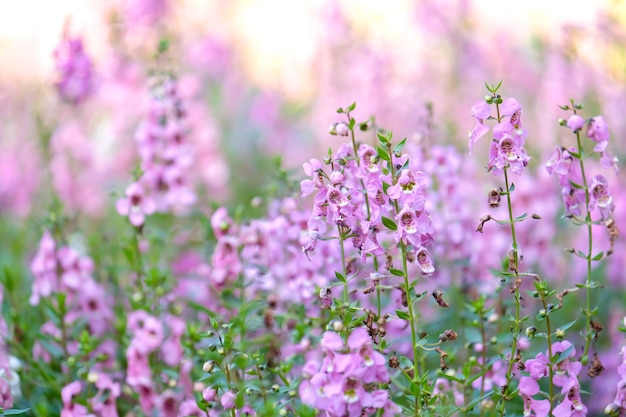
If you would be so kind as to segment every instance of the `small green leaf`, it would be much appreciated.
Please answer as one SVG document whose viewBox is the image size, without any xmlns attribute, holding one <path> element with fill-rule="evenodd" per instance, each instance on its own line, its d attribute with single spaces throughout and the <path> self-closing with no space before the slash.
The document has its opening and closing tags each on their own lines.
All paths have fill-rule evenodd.
<svg viewBox="0 0 626 417">
<path fill-rule="evenodd" d="M 601 251 L 592 258 L 593 261 L 598 261 L 604 258 L 605 254 L 603 251 Z"/>
<path fill-rule="evenodd" d="M 576 322 L 576 320 L 574 320 L 564 325 L 559 327 L 557 330 L 565 331 L 572 327 Z"/>
<path fill-rule="evenodd" d="M 581 185 L 570 180 L 569 182 L 572 187 L 577 189 L 581 189 L 585 188 Z"/>
<path fill-rule="evenodd" d="M 379 132 L 377 132 L 377 137 L 380 142 L 384 144 L 387 144 L 389 142 L 386 136 Z"/>
<path fill-rule="evenodd" d="M 406 320 L 410 320 L 410 317 L 406 311 L 398 310 L 395 311 L 395 312 L 398 318 Z"/>
<path fill-rule="evenodd" d="M 401 270 L 392 268 L 388 271 L 393 275 L 402 277 L 404 276 L 404 272 Z"/>
<path fill-rule="evenodd" d="M 4 412 L 0 414 L 1 415 L 16 415 L 23 414 L 31 410 L 28 408 L 26 409 L 12 409 L 4 410 Z"/>
<path fill-rule="evenodd" d="M 377 153 L 380 159 L 390 162 L 391 160 L 390 156 L 389 155 L 387 149 L 384 148 L 380 146 L 378 146 L 377 149 Z"/>
<path fill-rule="evenodd" d="M 509 194 L 513 192 L 515 189 L 515 184 L 513 183 L 511 183 L 509 190 L 508 189 Z"/>
<path fill-rule="evenodd" d="M 354 102 L 347 107 L 347 112 L 351 112 L 351 111 L 355 110 L 356 106 L 356 102 Z"/>
<path fill-rule="evenodd" d="M 407 140 L 407 138 L 403 138 L 399 143 L 394 146 L 393 151 L 396 152 L 401 152 L 405 145 Z"/>
<path fill-rule="evenodd" d="M 395 222 L 395 221 L 390 218 L 383 216 L 382 217 L 382 224 L 390 230 L 395 231 L 397 230 L 397 226 Z"/>
<path fill-rule="evenodd" d="M 340 273 L 336 271 L 335 274 L 336 278 L 343 283 L 346 283 L 346 279 L 343 274 Z"/>
<path fill-rule="evenodd" d="M 520 222 L 526 218 L 527 217 L 527 213 L 525 213 L 515 218 L 516 223 L 517 222 Z"/>
</svg>

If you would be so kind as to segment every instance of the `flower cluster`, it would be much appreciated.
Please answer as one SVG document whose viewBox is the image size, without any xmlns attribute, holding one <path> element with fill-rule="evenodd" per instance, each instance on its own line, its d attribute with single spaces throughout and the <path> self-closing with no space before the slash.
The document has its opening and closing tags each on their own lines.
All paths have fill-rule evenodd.
<svg viewBox="0 0 626 417">
<path fill-rule="evenodd" d="M 327 229 L 327 221 L 332 225 L 349 230 L 354 248 L 360 253 L 363 262 L 367 255 L 379 256 L 386 253 L 378 238 L 379 231 L 389 229 L 392 217 L 396 222 L 394 237 L 396 243 L 403 242 L 409 246 L 410 259 L 415 260 L 424 276 L 431 275 L 435 270 L 428 248 L 432 246 L 434 229 L 430 217 L 425 211 L 426 199 L 424 193 L 425 175 L 411 166 L 409 156 L 398 151 L 392 152 L 390 156 L 386 155 L 387 161 L 383 160 L 374 148 L 366 144 L 361 144 L 355 156 L 352 145 L 344 143 L 335 154 L 328 157 L 325 161 L 330 168 L 330 173 L 325 172 L 323 163 L 316 159 L 304 164 L 304 171 L 311 178 L 301 181 L 302 197 L 308 196 L 316 191 L 313 211 L 308 223 L 310 241 L 302 247 L 305 254 L 314 249 L 317 241 Z"/>
<path fill-rule="evenodd" d="M 497 113 L 495 118 L 497 122 L 492 131 L 493 137 L 490 148 L 488 168 L 494 175 L 501 175 L 508 166 L 517 174 L 521 174 L 528 163 L 530 159 L 524 147 L 527 134 L 521 123 L 521 107 L 515 98 L 503 99 L 494 93 L 494 95 L 488 95 L 485 99 L 476 101 L 471 108 L 471 114 L 477 121 L 475 126 L 469 134 L 469 148 L 471 153 L 474 145 L 480 138 L 489 132 L 489 128 L 483 123 L 492 117 L 490 104 L 495 104 Z"/>
<path fill-rule="evenodd" d="M 181 343 L 181 338 L 185 331 L 186 326 L 182 319 L 174 316 L 168 316 L 163 321 L 142 310 L 138 310 L 131 313 L 128 318 L 128 328 L 132 333 L 132 338 L 126 352 L 128 366 L 126 376 L 126 382 L 139 396 L 139 402 L 144 413 L 151 415 L 156 412 L 161 415 L 178 415 L 177 411 L 180 404 L 194 394 L 190 374 L 192 363 L 183 359 L 183 349 Z M 177 390 L 169 389 L 159 392 L 158 384 L 153 375 L 150 363 L 150 356 L 158 354 L 162 363 L 177 370 L 179 380 L 176 385 Z"/>
<path fill-rule="evenodd" d="M 325 412 L 328 417 L 342 417 L 346 415 L 366 415 L 380 409 L 384 410 L 382 415 L 386 417 L 397 415 L 402 410 L 390 401 L 388 392 L 383 389 L 378 389 L 378 385 L 389 382 L 385 359 L 383 355 L 373 350 L 371 339 L 364 328 L 355 328 L 349 337 L 346 345 L 337 333 L 331 332 L 324 333 L 321 343 L 324 358 L 321 364 L 315 360 L 308 361 L 303 369 L 305 378 L 300 385 L 300 397 L 303 402 Z"/>
<path fill-rule="evenodd" d="M 551 351 L 553 358 L 550 358 L 548 354 L 539 353 L 534 359 L 530 359 L 525 362 L 524 366 L 529 375 L 521 378 L 519 386 L 519 390 L 524 402 L 524 416 L 546 417 L 551 407 L 549 399 L 535 400 L 534 396 L 540 392 L 538 381 L 543 378 L 548 376 L 552 370 L 553 375 L 552 382 L 556 387 L 561 387 L 561 394 L 564 396 L 560 404 L 553 408 L 552 415 L 556 417 L 582 417 L 587 415 L 587 407 L 582 403 L 578 376 L 583 368 L 581 362 L 574 360 L 575 350 L 572 344 L 568 341 L 552 343 Z M 557 358 L 555 363 L 554 357 Z"/>
<path fill-rule="evenodd" d="M 82 38 L 76 37 L 71 37 L 69 34 L 65 33 L 61 42 L 54 52 L 55 64 L 57 75 L 55 86 L 60 96 L 63 100 L 75 105 L 84 101 L 91 93 L 93 89 L 93 75 L 91 59 L 87 55 L 84 50 Z"/>
<path fill-rule="evenodd" d="M 580 151 L 574 148 L 557 147 L 550 159 L 546 164 L 546 169 L 550 175 L 556 174 L 562 189 L 562 193 L 567 215 L 579 216 L 585 212 L 581 208 L 591 212 L 597 208 L 602 219 L 606 220 L 611 217 L 615 207 L 612 196 L 608 188 L 608 181 L 604 175 L 596 175 L 585 185 L 581 164 L 577 162 L 582 158 Z M 571 129 L 579 138 L 580 132 L 587 122 L 586 136 L 596 144 L 593 150 L 601 154 L 601 163 L 604 168 L 616 167 L 617 159 L 608 153 L 608 146 L 609 134 L 607 126 L 601 116 L 593 117 L 586 122 L 581 116 L 574 114 L 567 121 L 561 120 L 561 123 Z M 587 204 L 586 188 L 589 193 L 589 200 Z"/>
<path fill-rule="evenodd" d="M 90 332 L 95 335 L 102 336 L 109 329 L 113 316 L 110 300 L 105 289 L 100 283 L 96 282 L 92 275 L 94 267 L 93 261 L 88 256 L 82 256 L 75 250 L 67 245 L 58 247 L 50 233 L 46 231 L 41 239 L 38 252 L 32 261 L 30 268 L 34 278 L 30 300 L 30 305 L 38 305 L 42 298 L 50 297 L 54 293 L 62 293 L 66 295 L 65 303 L 68 307 L 67 321 L 72 322 L 85 320 Z"/>
<path fill-rule="evenodd" d="M 193 161 L 193 150 L 186 139 L 185 108 L 177 93 L 175 80 L 167 78 L 153 88 L 149 105 L 148 116 L 139 127 L 135 136 L 141 161 L 141 177 L 127 188 L 124 198 L 119 200 L 116 207 L 119 214 L 128 217 L 132 224 L 139 226 L 143 224 L 145 215 L 151 214 L 155 211 L 180 213 L 184 211 L 196 201 L 196 197 L 188 178 L 188 171 Z"/>
</svg>

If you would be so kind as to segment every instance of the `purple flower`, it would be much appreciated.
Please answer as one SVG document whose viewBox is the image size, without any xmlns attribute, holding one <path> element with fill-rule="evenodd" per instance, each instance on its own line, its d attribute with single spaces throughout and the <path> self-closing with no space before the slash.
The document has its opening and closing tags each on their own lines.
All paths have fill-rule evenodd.
<svg viewBox="0 0 626 417">
<path fill-rule="evenodd" d="M 580 116 L 573 114 L 567 121 L 566 126 L 568 127 L 575 133 L 581 130 L 585 123 L 585 119 L 584 119 Z"/>
<path fill-rule="evenodd" d="M 609 218 L 614 210 L 615 206 L 612 196 L 608 190 L 608 180 L 602 175 L 598 175 L 593 178 L 589 188 L 590 195 L 589 210 L 594 210 L 597 205 L 603 220 L 605 220 Z"/>
<path fill-rule="evenodd" d="M 490 114 L 490 107 L 488 103 L 484 100 L 477 100 L 473 105 L 470 111 L 471 116 L 477 119 L 477 123 L 469 134 L 469 150 L 471 155 L 473 149 L 473 145 L 483 136 L 489 131 L 488 127 L 484 125 L 484 120 L 488 118 Z"/>
<path fill-rule="evenodd" d="M 64 34 L 63 38 L 60 44 L 54 52 L 55 62 L 55 66 L 57 73 L 57 78 L 55 86 L 60 96 L 63 100 L 75 105 L 83 101 L 91 94 L 93 87 L 92 64 L 90 58 L 86 55 L 81 38 L 71 38 L 68 34 Z"/>
<path fill-rule="evenodd" d="M 606 150 L 610 136 L 607 126 L 602 116 L 597 116 L 590 119 L 588 124 L 586 136 L 598 144 L 594 148 L 594 152 L 603 152 Z"/>
<path fill-rule="evenodd" d="M 232 391 L 228 391 L 223 394 L 222 395 L 220 399 L 221 404 L 224 408 L 225 409 L 231 409 L 235 408 L 235 402 L 236 396 Z"/>
<path fill-rule="evenodd" d="M 125 192 L 125 197 L 120 199 L 116 203 L 116 209 L 119 214 L 128 217 L 131 224 L 139 228 L 144 223 L 146 214 L 147 215 L 153 214 L 156 210 L 156 205 L 153 199 L 145 195 L 144 189 L 137 181 L 128 186 Z"/>
</svg>

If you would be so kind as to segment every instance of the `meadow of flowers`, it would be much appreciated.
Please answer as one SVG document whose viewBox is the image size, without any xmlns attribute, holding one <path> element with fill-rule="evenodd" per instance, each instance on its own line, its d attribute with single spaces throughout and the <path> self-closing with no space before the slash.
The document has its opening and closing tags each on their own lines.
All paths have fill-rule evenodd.
<svg viewBox="0 0 626 417">
<path fill-rule="evenodd" d="M 519 25 L 468 0 L 388 2 L 388 11 L 401 4 L 402 14 L 386 14 L 381 5 L 360 11 L 351 1 L 308 2 L 263 15 L 263 2 L 208 2 L 204 9 L 195 1 L 131 0 L 93 3 L 89 25 L 67 12 L 40 78 L 6 70 L 0 80 L 0 415 L 130 417 L 305 416 L 626 416 L 626 247 L 619 231 L 626 223 L 626 178 L 623 173 L 626 96 L 626 7 L 619 2 L 598 3 L 581 21 L 565 16 L 547 30 L 529 24 L 536 16 L 519 5 Z M 306 54 L 287 49 L 272 65 L 249 51 L 262 48 L 233 29 L 248 6 L 261 17 L 279 16 L 261 30 L 278 30 L 280 40 L 292 35 Z"/>
</svg>

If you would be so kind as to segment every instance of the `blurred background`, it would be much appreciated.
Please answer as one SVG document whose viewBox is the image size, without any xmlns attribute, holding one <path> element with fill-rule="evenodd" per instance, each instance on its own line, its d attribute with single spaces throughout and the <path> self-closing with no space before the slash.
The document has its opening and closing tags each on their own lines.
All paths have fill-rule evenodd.
<svg viewBox="0 0 626 417">
<path fill-rule="evenodd" d="M 563 133 L 555 120 L 568 116 L 556 106 L 572 98 L 586 102 L 591 116 L 602 112 L 613 133 L 614 153 L 621 154 L 620 139 L 625 128 L 626 36 L 626 1 L 533 1 L 517 2 L 453 0 L 428 1 L 412 0 L 365 1 L 349 0 L 214 0 L 43 1 L 27 0 L 0 5 L 0 211 L 22 217 L 29 214 L 41 188 L 52 184 L 70 208 L 89 215 L 100 216 L 111 203 L 110 193 L 118 193 L 136 162 L 134 134 L 144 114 L 152 73 L 164 71 L 174 73 L 189 115 L 189 137 L 196 149 L 194 176 L 205 195 L 214 201 L 248 201 L 274 174 L 277 154 L 284 165 L 300 174 L 301 164 L 312 157 L 320 157 L 335 138 L 327 134 L 328 125 L 339 120 L 335 109 L 357 101 L 356 117 L 362 121 L 374 115 L 376 125 L 411 140 L 454 145 L 466 150 L 467 133 L 473 124 L 468 108 L 485 94 L 484 83 L 503 81 L 502 94 L 517 97 L 523 107 L 523 122 L 530 134 L 527 146 L 535 158 L 545 161 Z M 64 36 L 82 38 L 85 55 L 92 60 L 92 88 L 86 100 L 78 106 L 61 102 L 53 86 L 58 77 L 53 54 Z M 159 46 L 167 45 L 167 52 L 158 54 Z M 487 140 L 476 151 L 486 152 Z"/>
</svg>

